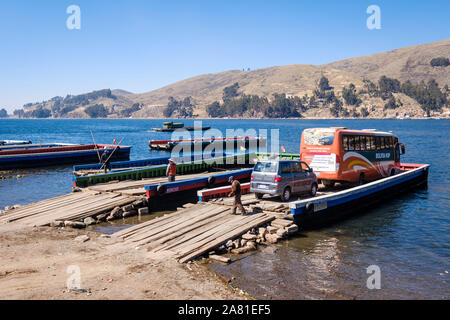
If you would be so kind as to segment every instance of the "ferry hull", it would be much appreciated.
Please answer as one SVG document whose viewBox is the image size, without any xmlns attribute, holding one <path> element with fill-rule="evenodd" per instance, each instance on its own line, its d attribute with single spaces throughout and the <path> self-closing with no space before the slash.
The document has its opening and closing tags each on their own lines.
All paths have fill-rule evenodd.
<svg viewBox="0 0 450 320">
<path fill-rule="evenodd" d="M 294 220 L 302 230 L 315 229 L 329 225 L 336 222 L 356 215 L 361 214 L 377 205 L 384 203 L 403 193 L 419 188 L 423 188 L 427 186 L 429 166 L 425 165 L 414 170 L 415 172 L 404 177 L 398 176 L 398 181 L 395 177 L 385 178 L 392 180 L 387 183 L 377 186 L 377 182 L 382 182 L 386 179 L 371 183 L 371 189 L 364 190 L 364 185 L 345 191 L 343 195 L 339 197 L 331 197 L 318 201 L 311 199 L 309 206 L 301 207 L 296 207 L 291 205 L 291 210 L 294 215 Z M 360 188 L 359 192 L 352 192 L 352 190 Z"/>
<path fill-rule="evenodd" d="M 43 153 L 23 154 L 19 154 L 12 156 L 0 156 L 0 170 L 5 170 L 29 168 L 53 166 L 62 165 L 99 162 L 98 155 L 96 150 L 85 150 L 83 151 L 75 151 L 53 152 Z M 111 161 L 129 160 L 130 147 L 124 147 L 114 153 L 111 157 Z M 100 154 L 104 151 L 103 150 L 99 150 Z M 112 152 L 112 149 L 107 151 Z"/>
</svg>

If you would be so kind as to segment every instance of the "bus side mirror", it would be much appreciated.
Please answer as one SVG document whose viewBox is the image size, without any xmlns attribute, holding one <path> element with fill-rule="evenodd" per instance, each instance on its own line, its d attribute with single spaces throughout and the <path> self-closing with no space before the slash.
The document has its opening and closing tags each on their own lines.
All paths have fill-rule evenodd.
<svg viewBox="0 0 450 320">
<path fill-rule="evenodd" d="M 405 154 L 406 153 L 405 146 L 403 143 L 401 145 L 400 143 L 401 150 L 401 154 Z"/>
</svg>

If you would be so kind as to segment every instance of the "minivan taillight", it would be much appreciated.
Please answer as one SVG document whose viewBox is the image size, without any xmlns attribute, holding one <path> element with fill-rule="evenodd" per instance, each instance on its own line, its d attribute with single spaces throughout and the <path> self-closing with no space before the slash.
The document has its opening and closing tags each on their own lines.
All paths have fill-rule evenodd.
<svg viewBox="0 0 450 320">
<path fill-rule="evenodd" d="M 251 180 L 253 180 L 253 175 L 251 175 Z"/>
<path fill-rule="evenodd" d="M 276 182 L 281 182 L 282 181 L 282 177 L 276 176 L 274 180 Z"/>
</svg>

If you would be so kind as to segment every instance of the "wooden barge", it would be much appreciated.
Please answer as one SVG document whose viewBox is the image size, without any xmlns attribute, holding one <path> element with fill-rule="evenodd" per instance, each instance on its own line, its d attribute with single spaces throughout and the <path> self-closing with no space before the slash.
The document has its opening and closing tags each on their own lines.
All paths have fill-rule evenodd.
<svg viewBox="0 0 450 320">
<path fill-rule="evenodd" d="M 266 143 L 266 139 L 261 137 L 234 137 L 232 138 L 209 138 L 197 139 L 175 140 L 151 140 L 149 143 L 149 148 L 157 150 L 163 150 L 170 151 L 177 146 L 178 147 L 187 148 L 193 151 L 202 151 L 206 147 L 211 145 L 217 148 L 221 148 L 223 151 L 230 148 L 235 150 L 242 148 L 247 149 L 253 146 L 257 147 L 260 146 L 264 146 Z"/>
<path fill-rule="evenodd" d="M 400 173 L 389 177 L 384 178 L 359 186 L 339 191 L 331 192 L 327 194 L 292 202 L 290 204 L 291 211 L 294 216 L 296 223 L 302 228 L 307 229 L 321 227 L 334 222 L 359 213 L 376 205 L 381 204 L 398 195 L 413 189 L 427 186 L 428 174 L 430 165 L 424 164 L 401 164 Z"/>
<path fill-rule="evenodd" d="M 107 145 L 85 145 L 54 143 L 48 143 L 46 144 L 30 144 L 6 146 L 0 148 L 0 170 L 16 169 L 68 164 L 81 163 L 98 162 L 101 155 L 106 151 L 112 154 L 111 159 L 116 161 L 121 160 L 128 160 L 131 147 L 127 146 Z"/>
<path fill-rule="evenodd" d="M 8 146 L 19 145 L 28 144 L 32 144 L 32 141 L 28 140 L 0 140 L 0 146 Z"/>
<path fill-rule="evenodd" d="M 210 129 L 212 127 L 208 126 L 200 126 L 202 127 L 197 126 L 185 127 L 183 123 L 164 122 L 162 128 L 154 127 L 152 129 L 153 131 L 160 132 L 173 132 L 177 130 L 180 131 L 205 131 Z"/>
</svg>

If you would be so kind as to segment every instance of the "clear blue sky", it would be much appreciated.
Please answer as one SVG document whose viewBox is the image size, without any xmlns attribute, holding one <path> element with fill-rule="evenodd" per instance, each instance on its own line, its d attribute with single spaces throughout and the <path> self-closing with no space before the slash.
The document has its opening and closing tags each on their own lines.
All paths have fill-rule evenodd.
<svg viewBox="0 0 450 320">
<path fill-rule="evenodd" d="M 78 94 L 104 88 L 119 88 L 134 92 L 146 92 L 192 76 L 234 69 L 249 68 L 253 69 L 288 64 L 322 64 L 346 58 L 380 52 L 402 47 L 447 39 L 450 33 L 450 1 L 363 0 L 355 1 L 282 1 L 249 0 L 163 1 L 40 0 L 2 0 L 0 7 L 0 107 L 12 111 L 26 103 L 45 100 L 57 95 Z M 81 9 L 81 30 L 67 30 L 67 6 L 77 4 Z M 374 4 L 381 8 L 381 30 L 367 30 L 367 7 Z"/>
</svg>

